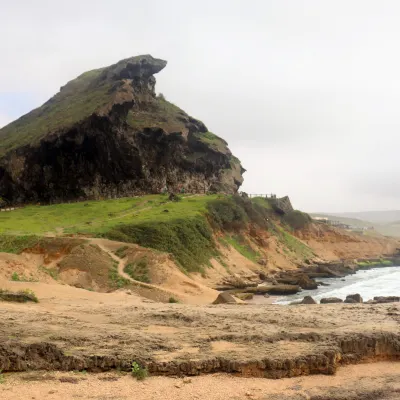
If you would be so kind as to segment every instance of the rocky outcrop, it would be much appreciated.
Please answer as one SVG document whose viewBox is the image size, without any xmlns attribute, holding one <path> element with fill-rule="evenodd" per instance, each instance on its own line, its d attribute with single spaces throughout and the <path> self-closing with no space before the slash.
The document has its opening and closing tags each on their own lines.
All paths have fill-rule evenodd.
<svg viewBox="0 0 400 400">
<path fill-rule="evenodd" d="M 214 304 L 236 304 L 237 302 L 235 298 L 235 297 L 230 294 L 225 292 L 226 293 L 220 293 L 216 299 L 213 303 Z"/>
<path fill-rule="evenodd" d="M 221 192 L 234 193 L 241 186 L 243 169 L 238 159 L 233 156 L 224 140 L 210 132 L 203 123 L 191 117 L 163 97 L 155 95 L 155 75 L 167 65 L 165 61 L 146 55 L 123 60 L 109 67 L 87 72 L 62 87 L 59 93 L 42 106 L 0 130 L 0 197 L 12 204 L 28 202 L 61 202 L 66 200 L 111 198 L 148 193 L 159 193 L 164 189 L 178 192 L 183 189 L 190 193 Z"/>
<path fill-rule="evenodd" d="M 34 302 L 38 302 L 37 298 L 33 293 L 21 291 L 22 292 L 13 292 L 0 290 L 0 301 L 15 302 L 19 303 Z"/>
</svg>

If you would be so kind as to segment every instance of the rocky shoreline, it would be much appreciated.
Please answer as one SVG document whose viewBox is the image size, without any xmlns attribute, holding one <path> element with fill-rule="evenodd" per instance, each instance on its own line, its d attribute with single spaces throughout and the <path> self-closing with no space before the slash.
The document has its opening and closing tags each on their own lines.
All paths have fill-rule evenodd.
<svg viewBox="0 0 400 400">
<path fill-rule="evenodd" d="M 222 292 L 227 292 L 236 296 L 248 294 L 259 295 L 290 295 L 299 293 L 305 290 L 314 290 L 321 286 L 327 286 L 330 284 L 319 279 L 342 278 L 354 274 L 358 271 L 375 268 L 400 265 L 400 258 L 397 256 L 389 256 L 382 259 L 366 259 L 351 261 L 346 260 L 339 262 L 329 262 L 303 266 L 296 270 L 289 271 L 285 271 L 272 275 L 268 275 L 262 271 L 258 271 L 255 275 L 246 277 L 229 277 L 221 284 L 213 288 Z"/>
</svg>

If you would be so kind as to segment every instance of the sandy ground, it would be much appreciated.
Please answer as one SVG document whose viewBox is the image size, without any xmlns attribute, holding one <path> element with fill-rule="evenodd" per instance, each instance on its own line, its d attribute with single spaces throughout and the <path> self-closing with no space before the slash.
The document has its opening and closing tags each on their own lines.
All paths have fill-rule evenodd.
<svg viewBox="0 0 400 400">
<path fill-rule="evenodd" d="M 32 303 L 20 304 L 0 302 L 0 343 L 11 348 L 20 343 L 52 343 L 66 354 L 79 357 L 106 356 L 128 360 L 140 359 L 158 363 L 195 361 L 200 362 L 213 362 L 217 356 L 235 362 L 255 362 L 266 358 L 274 360 L 303 359 L 338 351 L 339 344 L 344 341 L 353 344 L 358 341 L 369 351 L 367 340 L 373 340 L 379 335 L 399 335 L 400 303 L 376 305 L 358 304 L 308 305 L 286 306 L 257 304 L 249 305 L 208 305 L 160 304 L 121 292 L 104 294 L 66 286 L 21 282 L 0 281 L 0 286 L 14 290 L 32 288 L 40 300 L 38 304 Z"/>
<path fill-rule="evenodd" d="M 374 400 L 383 399 L 398 400 L 400 396 L 400 363 L 391 363 L 384 362 L 344 367 L 334 376 L 312 376 L 288 379 L 270 380 L 259 378 L 241 378 L 223 374 L 208 375 L 183 379 L 162 377 L 150 377 L 143 381 L 137 381 L 128 374 L 114 373 L 89 374 L 81 373 L 40 372 L 9 374 L 5 374 L 4 381 L 0 386 L 0 399 L 5 400 L 77 399 L 120 400 L 126 399 L 147 400 L 169 399 L 184 400 L 198 399 L 207 400 L 245 399 L 282 400 L 315 400 L 319 399 L 330 400 L 356 400 L 367 399 Z"/>
</svg>

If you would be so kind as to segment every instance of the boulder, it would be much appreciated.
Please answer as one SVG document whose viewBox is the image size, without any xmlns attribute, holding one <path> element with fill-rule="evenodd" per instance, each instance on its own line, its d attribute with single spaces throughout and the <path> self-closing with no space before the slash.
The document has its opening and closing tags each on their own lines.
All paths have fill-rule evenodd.
<svg viewBox="0 0 400 400">
<path fill-rule="evenodd" d="M 352 294 L 347 296 L 345 301 L 343 302 L 348 303 L 363 303 L 363 300 L 360 294 Z M 348 301 L 350 300 L 355 300 L 353 301 Z"/>
<path fill-rule="evenodd" d="M 249 300 L 253 299 L 254 296 L 253 293 L 237 293 L 235 296 L 241 300 L 246 301 L 244 300 Z"/>
<path fill-rule="evenodd" d="M 329 297 L 331 298 L 322 298 L 320 301 L 321 304 L 338 303 L 342 303 L 343 301 L 342 299 L 334 297 Z"/>
<path fill-rule="evenodd" d="M 351 298 L 346 298 L 344 302 L 345 303 L 353 303 L 357 304 L 358 303 L 355 299 Z"/>
<path fill-rule="evenodd" d="M 224 292 L 222 293 L 220 293 L 216 299 L 212 304 L 237 304 L 237 302 L 235 298 L 231 294 Z"/>
<path fill-rule="evenodd" d="M 375 296 L 373 300 L 377 303 L 387 303 L 396 302 L 400 302 L 400 297 L 396 296 L 377 296 L 376 298 Z"/>
<path fill-rule="evenodd" d="M 267 264 L 267 260 L 265 259 L 260 259 L 257 261 L 259 265 L 266 266 Z"/>
<path fill-rule="evenodd" d="M 317 302 L 310 296 L 305 296 L 301 302 L 300 304 L 317 304 Z"/>
</svg>

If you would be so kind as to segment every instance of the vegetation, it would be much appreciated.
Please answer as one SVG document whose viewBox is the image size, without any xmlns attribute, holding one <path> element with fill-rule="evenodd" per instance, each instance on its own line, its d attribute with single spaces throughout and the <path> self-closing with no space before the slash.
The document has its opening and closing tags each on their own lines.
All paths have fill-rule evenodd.
<svg viewBox="0 0 400 400">
<path fill-rule="evenodd" d="M 12 277 L 11 275 L 11 279 L 12 281 L 25 282 L 37 282 L 37 280 L 33 278 L 29 278 L 24 276 L 25 275 L 20 275 L 16 272 L 13 272 Z"/>
<path fill-rule="evenodd" d="M 129 263 L 125 266 L 124 271 L 126 273 L 133 279 L 142 282 L 146 283 L 150 283 L 149 272 L 148 264 L 147 259 L 144 258 L 134 263 Z"/>
<path fill-rule="evenodd" d="M 245 240 L 243 236 L 239 235 L 233 235 L 231 236 L 227 235 L 224 239 L 227 243 L 237 250 L 238 252 L 248 259 L 254 262 L 258 262 L 257 261 L 260 256 L 260 254 L 253 249 L 249 243 Z"/>
<path fill-rule="evenodd" d="M 147 369 L 142 367 L 141 365 L 134 361 L 133 363 L 132 361 L 131 370 L 132 376 L 133 376 L 138 380 L 143 380 L 147 378 L 148 376 L 148 371 Z"/>
<path fill-rule="evenodd" d="M 42 265 L 40 267 L 39 265 L 39 270 L 43 272 L 48 274 L 50 276 L 55 280 L 58 280 L 59 276 L 58 277 L 59 273 L 58 270 L 54 268 L 48 268 Z"/>
<path fill-rule="evenodd" d="M 357 265 L 361 268 L 368 268 L 379 267 L 392 266 L 393 264 L 393 262 L 391 260 L 381 259 L 378 261 L 365 261 L 357 262 Z"/>
<path fill-rule="evenodd" d="M 289 226 L 295 230 L 303 229 L 304 228 L 312 222 L 311 217 L 307 214 L 297 210 L 294 210 L 283 217 L 284 222 L 288 224 Z"/>
<path fill-rule="evenodd" d="M 16 292 L 11 292 L 6 290 L 0 289 L 0 300 L 5 301 L 24 303 L 31 301 L 36 303 L 40 302 L 39 301 L 36 295 L 32 290 L 28 289 L 23 290 Z"/>
<path fill-rule="evenodd" d="M 173 297 L 170 297 L 169 299 L 169 303 L 179 303 L 179 301 Z"/>
<path fill-rule="evenodd" d="M 25 249 L 35 246 L 36 244 L 40 242 L 41 238 L 33 235 L 20 236 L 0 235 L 0 252 L 4 252 L 8 253 L 19 254 Z M 0 229 L 1 232 L 1 226 Z"/>
<path fill-rule="evenodd" d="M 4 374 L 3 375 L 1 368 L 0 370 L 0 384 L 4 384 L 5 383 L 5 379 Z"/>
<path fill-rule="evenodd" d="M 306 260 L 313 257 L 314 255 L 313 251 L 308 246 L 303 243 L 298 239 L 283 229 L 282 227 L 276 226 L 275 232 L 278 238 L 285 248 L 286 248 L 290 251 L 295 255 L 303 260 Z"/>
<path fill-rule="evenodd" d="M 121 288 L 130 284 L 130 281 L 122 277 L 118 272 L 118 264 L 114 263 L 112 267 L 109 270 L 109 282 L 110 286 L 117 289 Z"/>
<path fill-rule="evenodd" d="M 227 142 L 218 136 L 211 132 L 206 132 L 204 133 L 196 133 L 195 135 L 197 139 L 208 146 L 212 149 L 219 152 L 224 154 L 228 154 L 229 151 L 227 146 L 228 146 Z M 235 159 L 231 159 L 232 162 Z"/>
<path fill-rule="evenodd" d="M 120 258 L 125 258 L 126 256 L 126 251 L 129 247 L 127 246 L 123 246 L 119 248 L 115 251 L 115 255 Z"/>
</svg>

